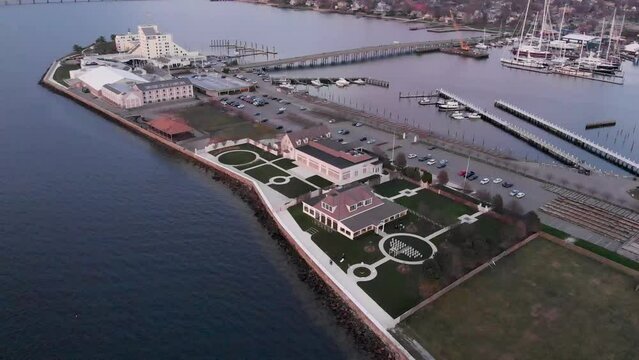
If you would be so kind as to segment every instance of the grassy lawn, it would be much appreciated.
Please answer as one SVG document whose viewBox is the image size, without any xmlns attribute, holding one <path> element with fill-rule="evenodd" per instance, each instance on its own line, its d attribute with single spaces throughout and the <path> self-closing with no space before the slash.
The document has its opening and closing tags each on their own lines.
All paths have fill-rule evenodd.
<svg viewBox="0 0 639 360">
<path fill-rule="evenodd" d="M 378 194 L 385 197 L 391 197 L 399 194 L 400 191 L 406 189 L 413 189 L 418 187 L 418 186 L 410 182 L 403 179 L 394 179 L 387 182 L 378 185 L 374 187 L 374 191 Z"/>
<path fill-rule="evenodd" d="M 285 158 L 283 158 L 273 162 L 273 164 L 274 164 L 286 170 L 288 170 L 296 167 L 298 166 L 293 163 L 293 160 Z"/>
<path fill-rule="evenodd" d="M 244 119 L 237 115 L 215 107 L 209 104 L 205 104 L 197 106 L 190 107 L 177 111 L 175 115 L 185 120 L 191 126 L 196 129 L 209 133 L 215 138 L 221 140 L 233 140 L 245 138 L 251 138 L 256 140 L 266 138 L 272 138 L 277 133 L 272 127 Z"/>
<path fill-rule="evenodd" d="M 330 181 L 318 175 L 313 175 L 305 180 L 319 187 L 320 188 L 325 188 L 330 186 L 334 184 Z"/>
<path fill-rule="evenodd" d="M 384 231 L 389 234 L 394 233 L 407 233 L 416 234 L 422 236 L 427 236 L 440 229 L 440 227 L 434 224 L 429 221 L 409 212 L 406 216 L 392 221 L 384 226 Z"/>
<path fill-rule="evenodd" d="M 398 198 L 396 202 L 423 215 L 436 222 L 445 225 L 449 225 L 457 222 L 458 217 L 464 214 L 472 214 L 476 211 L 464 205 L 426 189 L 418 192 L 416 196 Z"/>
<path fill-rule="evenodd" d="M 257 156 L 249 152 L 243 151 L 236 151 L 232 150 L 219 155 L 218 160 L 222 163 L 228 165 L 241 165 L 252 162 L 257 160 Z"/>
<path fill-rule="evenodd" d="M 248 144 L 244 144 L 238 145 L 239 150 L 240 149 L 249 150 L 254 152 L 258 154 L 264 159 L 268 161 L 272 161 L 280 158 L 278 156 L 265 151 L 257 147 L 247 143 Z"/>
<path fill-rule="evenodd" d="M 57 68 L 53 75 L 54 80 L 62 85 L 67 86 L 65 81 L 63 80 L 66 80 L 70 78 L 70 76 L 69 72 L 72 70 L 76 70 L 80 68 L 80 65 L 62 64 L 61 66 Z"/>
<path fill-rule="evenodd" d="M 426 297 L 420 294 L 420 284 L 423 277 L 420 265 L 401 265 L 393 261 L 388 261 L 377 268 L 378 273 L 376 278 L 370 281 L 364 282 L 359 282 L 358 285 L 381 307 L 390 315 L 395 318 L 416 305 L 423 301 Z"/>
<path fill-rule="evenodd" d="M 286 196 L 290 198 L 296 198 L 311 191 L 316 190 L 315 188 L 298 179 L 299 178 L 292 177 L 289 183 L 280 185 L 268 185 L 272 188 Z"/>
<path fill-rule="evenodd" d="M 415 339 L 438 359 L 632 359 L 637 353 L 637 334 L 639 330 L 639 298 L 633 289 L 637 280 L 544 239 L 537 239 L 513 254 L 499 261 L 496 267 L 483 272 L 410 317 L 398 325 L 404 332 Z"/>
<path fill-rule="evenodd" d="M 273 166 L 269 164 L 266 164 L 247 171 L 245 173 L 254 178 L 266 184 L 272 177 L 279 176 L 288 176 L 289 174 L 284 172 Z"/>
<path fill-rule="evenodd" d="M 338 266 L 345 272 L 350 265 L 362 262 L 370 264 L 375 262 L 383 257 L 377 246 L 377 244 L 381 238 L 373 232 L 370 232 L 351 240 L 336 232 L 330 232 L 322 228 L 309 216 L 303 213 L 301 204 L 289 208 L 289 211 L 303 230 L 307 230 L 312 228 L 317 231 L 311 238 L 334 262 Z M 344 260 L 341 264 L 339 261 L 344 254 Z"/>
<path fill-rule="evenodd" d="M 257 160 L 255 161 L 250 163 L 250 164 L 235 166 L 235 168 L 239 170 L 243 170 L 258 166 L 265 163 L 263 160 Z"/>
</svg>

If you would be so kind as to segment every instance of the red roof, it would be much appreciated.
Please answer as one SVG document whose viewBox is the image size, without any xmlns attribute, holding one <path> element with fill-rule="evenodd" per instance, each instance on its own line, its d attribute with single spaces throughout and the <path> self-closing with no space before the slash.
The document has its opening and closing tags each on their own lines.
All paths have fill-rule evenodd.
<svg viewBox="0 0 639 360">
<path fill-rule="evenodd" d="M 360 213 L 367 211 L 384 203 L 383 201 L 373 194 L 372 190 L 367 185 L 357 185 L 352 187 L 343 188 L 339 190 L 333 189 L 320 198 L 321 200 L 314 204 L 313 207 L 319 211 L 328 215 L 335 219 L 340 221 Z M 370 198 L 373 202 L 369 205 L 361 206 L 353 211 L 348 210 L 348 206 L 355 205 Z M 324 202 L 329 205 L 335 207 L 335 209 L 332 213 L 321 207 L 321 202 Z"/>
<path fill-rule="evenodd" d="M 193 130 L 190 126 L 182 122 L 167 118 L 158 118 L 160 119 L 155 119 L 148 122 L 149 125 L 155 129 L 169 135 L 174 135 L 189 132 Z"/>
</svg>

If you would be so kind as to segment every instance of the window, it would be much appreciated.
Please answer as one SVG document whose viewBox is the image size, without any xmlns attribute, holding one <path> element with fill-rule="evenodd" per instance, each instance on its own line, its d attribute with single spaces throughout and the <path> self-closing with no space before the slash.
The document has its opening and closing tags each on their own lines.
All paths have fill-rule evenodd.
<svg viewBox="0 0 639 360">
<path fill-rule="evenodd" d="M 372 203 L 372 198 L 370 198 L 364 201 L 364 206 L 371 205 Z"/>
<path fill-rule="evenodd" d="M 332 213 L 333 211 L 333 207 L 328 204 L 324 202 L 322 202 L 322 208 Z"/>
<path fill-rule="evenodd" d="M 357 209 L 357 205 L 350 205 L 349 207 L 348 205 L 348 210 L 351 212 L 356 210 Z"/>
</svg>

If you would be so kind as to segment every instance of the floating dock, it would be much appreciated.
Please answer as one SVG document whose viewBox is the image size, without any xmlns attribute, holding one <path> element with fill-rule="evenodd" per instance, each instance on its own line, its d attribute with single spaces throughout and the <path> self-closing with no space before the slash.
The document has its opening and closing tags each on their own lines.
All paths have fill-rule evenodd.
<svg viewBox="0 0 639 360">
<path fill-rule="evenodd" d="M 597 122 L 586 124 L 585 129 L 587 130 L 600 128 L 605 127 L 612 127 L 616 125 L 616 121 L 612 120 L 610 121 L 605 121 Z"/>
<path fill-rule="evenodd" d="M 518 138 L 528 143 L 543 152 L 551 156 L 561 162 L 568 165 L 587 172 L 591 171 L 592 167 L 586 164 L 581 160 L 575 156 L 561 149 L 524 129 L 517 126 L 494 115 L 487 112 L 481 108 L 461 98 L 454 94 L 443 89 L 440 89 L 436 91 L 442 98 L 454 100 L 464 106 L 468 109 L 479 114 L 482 119 Z"/>
<path fill-rule="evenodd" d="M 286 81 L 293 85 L 312 85 L 311 81 L 315 80 L 319 80 L 324 85 L 333 85 L 340 79 L 339 77 L 301 78 L 275 77 L 271 77 L 271 84 L 278 84 Z M 379 87 L 388 88 L 390 84 L 388 81 L 376 79 L 365 77 L 345 77 L 344 79 L 346 80 L 354 86 L 356 86 L 359 84 L 353 83 L 357 80 L 363 80 L 366 85 L 378 86 Z"/>
<path fill-rule="evenodd" d="M 601 158 L 635 175 L 639 175 L 639 163 L 633 161 L 613 151 L 591 141 L 583 137 L 557 125 L 501 100 L 497 100 L 494 105 L 498 108 L 514 115 L 521 119 L 526 121 L 580 147 Z"/>
</svg>

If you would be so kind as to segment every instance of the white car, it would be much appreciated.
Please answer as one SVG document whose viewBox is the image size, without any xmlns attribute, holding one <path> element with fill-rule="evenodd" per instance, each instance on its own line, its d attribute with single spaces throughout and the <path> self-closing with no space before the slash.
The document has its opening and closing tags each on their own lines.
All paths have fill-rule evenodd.
<svg viewBox="0 0 639 360">
<path fill-rule="evenodd" d="M 338 129 L 338 134 L 343 134 L 344 132 L 343 128 L 342 130 L 341 128 L 339 131 Z"/>
<path fill-rule="evenodd" d="M 283 112 L 287 109 L 284 107 L 282 107 L 278 109 L 278 111 Z"/>
<path fill-rule="evenodd" d="M 246 106 L 243 104 L 241 104 L 237 106 L 238 109 L 242 109 Z"/>
<path fill-rule="evenodd" d="M 498 184 L 502 182 L 504 180 L 501 178 L 495 178 L 494 180 L 493 178 L 493 183 L 496 184 Z"/>
<path fill-rule="evenodd" d="M 519 190 L 513 190 L 508 194 L 511 196 L 517 196 L 515 195 L 519 194 Z"/>
<path fill-rule="evenodd" d="M 488 178 L 483 178 L 480 182 L 480 184 L 484 185 L 489 183 L 490 181 L 490 179 Z"/>
<path fill-rule="evenodd" d="M 436 161 L 435 159 L 432 159 L 428 160 L 426 164 L 429 165 L 433 165 L 437 162 Z"/>
<path fill-rule="evenodd" d="M 408 159 L 413 159 L 417 157 L 417 154 L 412 153 L 408 155 Z"/>
<path fill-rule="evenodd" d="M 520 192 L 516 194 L 516 198 L 520 199 L 524 197 L 526 194 L 524 192 Z"/>
<path fill-rule="evenodd" d="M 367 144 L 373 144 L 377 141 L 374 139 L 369 139 L 367 142 Z"/>
<path fill-rule="evenodd" d="M 356 127 L 360 127 L 364 125 L 360 122 L 357 122 L 353 125 Z"/>
</svg>

